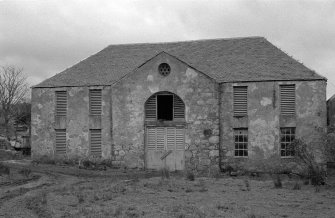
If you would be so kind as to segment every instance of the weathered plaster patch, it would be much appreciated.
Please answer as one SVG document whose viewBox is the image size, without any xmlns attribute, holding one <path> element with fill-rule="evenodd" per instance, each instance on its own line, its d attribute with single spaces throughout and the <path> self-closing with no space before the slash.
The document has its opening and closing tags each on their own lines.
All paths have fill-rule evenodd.
<svg viewBox="0 0 335 218">
<path fill-rule="evenodd" d="M 264 97 L 263 97 L 260 103 L 261 103 L 262 106 L 266 106 L 272 104 L 272 100 L 270 98 Z"/>
<path fill-rule="evenodd" d="M 249 84 L 248 88 L 249 88 L 251 92 L 253 92 L 258 89 L 258 86 L 254 83 L 250 83 L 252 84 Z"/>
<path fill-rule="evenodd" d="M 153 94 L 159 91 L 159 87 L 157 86 L 150 86 L 148 87 L 151 93 Z"/>
<path fill-rule="evenodd" d="M 154 79 L 153 75 L 148 75 L 147 77 L 147 81 L 152 82 L 154 81 Z"/>
</svg>

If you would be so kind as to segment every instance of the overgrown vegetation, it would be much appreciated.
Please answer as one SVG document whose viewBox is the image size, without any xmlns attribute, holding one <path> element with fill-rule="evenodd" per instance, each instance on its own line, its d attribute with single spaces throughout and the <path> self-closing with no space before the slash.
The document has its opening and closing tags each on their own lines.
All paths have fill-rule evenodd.
<svg viewBox="0 0 335 218">
<path fill-rule="evenodd" d="M 282 182 L 281 178 L 279 174 L 276 174 L 273 180 L 274 184 L 274 187 L 278 189 L 281 188 L 282 188 Z"/>
<path fill-rule="evenodd" d="M 187 171 L 186 174 L 186 179 L 190 181 L 194 181 L 195 180 L 195 176 L 193 172 L 194 171 Z"/>
<path fill-rule="evenodd" d="M 159 172 L 160 172 L 161 177 L 164 181 L 164 179 L 169 179 L 170 177 L 170 173 L 168 168 L 166 167 L 162 167 Z"/>
<path fill-rule="evenodd" d="M 92 157 L 86 158 L 78 158 L 72 157 L 70 158 L 65 156 L 63 157 L 56 157 L 54 158 L 44 155 L 33 160 L 33 164 L 37 164 L 35 165 L 41 164 L 62 165 L 72 166 L 76 166 L 80 169 L 99 170 L 105 170 L 109 167 L 110 168 L 115 168 L 115 167 L 112 163 L 112 159 L 104 159 Z"/>
<path fill-rule="evenodd" d="M 294 150 L 296 156 L 307 169 L 306 175 L 305 175 L 310 181 L 312 185 L 317 186 L 324 185 L 326 182 L 326 171 L 325 166 L 320 163 L 322 160 L 317 162 L 317 158 L 321 159 L 323 157 L 316 157 L 317 153 L 314 148 L 312 151 L 311 146 L 312 148 L 313 144 L 308 145 L 308 144 L 303 141 L 304 140 L 296 139 L 291 145 L 291 149 Z M 319 152 L 325 154 L 324 152 L 326 151 L 328 146 L 327 143 L 327 136 L 326 138 L 322 138 L 320 142 L 317 144 L 320 150 Z"/>
<path fill-rule="evenodd" d="M 5 175 L 10 176 L 10 168 L 7 166 L 1 163 L 0 164 L 0 176 Z"/>
<path fill-rule="evenodd" d="M 27 178 L 31 175 L 32 172 L 30 168 L 21 168 L 23 169 L 19 170 L 19 173 L 23 175 Z"/>
</svg>

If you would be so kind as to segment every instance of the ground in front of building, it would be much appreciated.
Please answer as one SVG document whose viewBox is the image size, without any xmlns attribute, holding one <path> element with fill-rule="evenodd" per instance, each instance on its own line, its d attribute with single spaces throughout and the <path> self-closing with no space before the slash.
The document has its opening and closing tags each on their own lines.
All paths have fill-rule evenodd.
<svg viewBox="0 0 335 218">
<path fill-rule="evenodd" d="M 303 181 L 292 177 L 282 176 L 283 188 L 274 188 L 274 183 L 271 176 L 251 177 L 244 176 L 234 177 L 223 175 L 216 175 L 216 178 L 195 176 L 194 181 L 182 173 L 176 174 L 172 173 L 162 176 L 157 172 L 147 172 L 140 170 L 108 169 L 104 171 L 97 171 L 81 169 L 74 167 L 43 164 L 33 165 L 28 161 L 8 161 L 4 164 L 10 168 L 10 175 L 0 175 L 0 217 L 150 217 L 332 217 L 335 213 L 334 203 L 335 199 L 335 184 L 322 186 L 318 193 L 312 185 L 304 185 Z M 331 174 L 328 180 L 334 181 L 335 175 Z"/>
</svg>

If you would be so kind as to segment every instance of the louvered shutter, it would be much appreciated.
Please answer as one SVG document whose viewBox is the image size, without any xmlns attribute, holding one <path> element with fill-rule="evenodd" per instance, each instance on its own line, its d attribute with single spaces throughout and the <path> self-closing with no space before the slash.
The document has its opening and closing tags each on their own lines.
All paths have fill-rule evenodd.
<svg viewBox="0 0 335 218">
<path fill-rule="evenodd" d="M 167 135 L 166 133 L 167 139 L 167 150 L 175 150 L 176 144 L 176 136 L 175 138 L 176 133 L 176 129 L 173 127 L 167 127 L 166 132 L 167 130 Z"/>
<path fill-rule="evenodd" d="M 175 129 L 176 133 L 175 137 L 176 145 L 176 150 L 183 150 L 185 149 L 184 140 L 185 140 L 184 137 L 185 137 L 184 130 L 183 128 L 177 128 Z"/>
<path fill-rule="evenodd" d="M 65 117 L 67 113 L 67 91 L 56 91 L 56 116 L 59 117 Z"/>
<path fill-rule="evenodd" d="M 167 149 L 168 150 L 175 150 L 176 145 L 178 147 L 183 147 L 184 145 L 183 130 L 181 129 L 176 130 L 176 128 L 172 127 L 149 127 L 146 129 L 147 135 L 147 140 L 146 138 L 147 148 L 149 150 L 154 150 L 159 151 Z"/>
<path fill-rule="evenodd" d="M 66 154 L 66 130 L 64 129 L 56 129 L 55 132 L 56 133 L 55 148 L 56 154 Z"/>
<path fill-rule="evenodd" d="M 165 128 L 163 127 L 156 127 L 156 149 L 157 151 L 162 150 L 164 150 L 165 146 Z"/>
<path fill-rule="evenodd" d="M 294 84 L 292 85 L 281 85 L 280 88 L 280 102 L 281 114 L 284 115 L 294 115 L 295 113 L 295 86 Z"/>
<path fill-rule="evenodd" d="M 99 129 L 91 129 L 90 132 L 90 150 L 92 155 L 97 156 L 101 156 L 101 130 Z"/>
<path fill-rule="evenodd" d="M 89 97 L 90 113 L 91 115 L 100 116 L 102 111 L 102 90 L 90 90 L 89 93 Z"/>
<path fill-rule="evenodd" d="M 233 95 L 234 101 L 233 106 L 234 112 L 234 116 L 246 116 L 247 114 L 247 86 L 236 86 L 238 87 L 233 87 Z"/>
<path fill-rule="evenodd" d="M 157 104 L 156 101 L 156 95 L 152 96 L 147 100 L 145 107 L 145 116 L 146 120 L 156 120 L 157 118 L 156 107 L 157 109 L 156 104 Z"/>
<path fill-rule="evenodd" d="M 185 106 L 183 102 L 178 96 L 174 95 L 174 99 L 173 101 L 174 107 L 173 105 L 174 109 L 174 115 L 173 113 L 174 119 L 184 119 L 185 117 Z"/>
<path fill-rule="evenodd" d="M 156 148 L 156 129 L 154 128 L 147 128 L 147 140 L 146 138 L 147 148 L 149 150 L 155 150 Z"/>
</svg>

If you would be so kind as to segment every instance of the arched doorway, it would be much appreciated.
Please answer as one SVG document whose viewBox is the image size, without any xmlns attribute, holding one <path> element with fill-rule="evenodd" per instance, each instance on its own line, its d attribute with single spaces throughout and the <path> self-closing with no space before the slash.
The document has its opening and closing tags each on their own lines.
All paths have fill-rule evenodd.
<svg viewBox="0 0 335 218">
<path fill-rule="evenodd" d="M 159 169 L 165 167 L 171 171 L 178 170 L 183 170 L 185 165 L 184 160 L 185 134 L 185 105 L 181 98 L 175 94 L 170 92 L 158 92 L 148 98 L 145 104 L 145 144 L 146 166 L 149 169 Z"/>
</svg>

